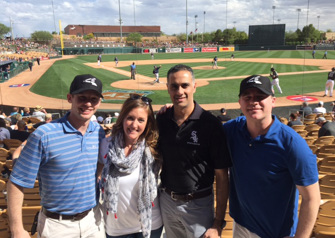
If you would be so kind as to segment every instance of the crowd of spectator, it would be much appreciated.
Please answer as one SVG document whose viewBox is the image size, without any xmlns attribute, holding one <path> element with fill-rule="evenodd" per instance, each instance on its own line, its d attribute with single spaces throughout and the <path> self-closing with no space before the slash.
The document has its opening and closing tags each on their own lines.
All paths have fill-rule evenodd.
<svg viewBox="0 0 335 238">
<path fill-rule="evenodd" d="M 47 45 L 45 44 L 41 44 L 22 38 L 17 38 L 13 40 L 8 39 L 4 39 L 0 40 L 0 59 L 1 61 L 10 60 L 18 60 L 16 61 L 23 60 L 27 60 L 32 57 L 44 57 L 53 56 L 57 55 L 57 51 L 56 51 Z"/>
</svg>

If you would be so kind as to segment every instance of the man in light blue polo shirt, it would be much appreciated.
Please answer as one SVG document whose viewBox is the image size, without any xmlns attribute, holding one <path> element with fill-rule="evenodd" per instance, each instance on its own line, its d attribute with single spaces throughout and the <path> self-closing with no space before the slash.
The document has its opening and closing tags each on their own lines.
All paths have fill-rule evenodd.
<svg viewBox="0 0 335 238">
<path fill-rule="evenodd" d="M 70 91 L 66 98 L 71 105 L 71 109 L 64 117 L 38 127 L 30 136 L 14 168 L 8 183 L 8 210 L 10 221 L 10 228 L 13 237 L 28 238 L 29 234 L 24 229 L 22 221 L 22 204 L 24 196 L 24 188 L 32 188 L 37 177 L 39 181 L 42 210 L 39 214 L 37 231 L 40 237 L 56 238 L 77 237 L 104 237 L 104 229 L 96 194 L 97 188 L 96 170 L 100 140 L 104 137 L 104 132 L 99 124 L 90 120 L 100 105 L 102 96 L 102 84 L 100 80 L 91 75 L 77 75 L 71 84 Z"/>
</svg>

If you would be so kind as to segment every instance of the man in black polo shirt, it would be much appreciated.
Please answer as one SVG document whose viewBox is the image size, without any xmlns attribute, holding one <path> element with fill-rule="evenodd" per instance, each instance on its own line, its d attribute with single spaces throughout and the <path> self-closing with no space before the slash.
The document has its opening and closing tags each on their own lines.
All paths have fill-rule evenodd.
<svg viewBox="0 0 335 238">
<path fill-rule="evenodd" d="M 203 237 L 204 233 L 208 237 L 219 237 L 225 224 L 224 220 L 228 194 L 228 167 L 232 166 L 223 129 L 219 120 L 209 112 L 201 108 L 193 99 L 196 87 L 193 70 L 185 65 L 177 65 L 168 70 L 167 82 L 168 92 L 174 106 L 167 109 L 165 113 L 157 116 L 160 136 L 159 141 L 160 151 L 163 157 L 163 164 L 161 176 L 162 186 L 160 200 L 161 211 L 167 237 L 171 238 L 190 237 Z M 214 174 L 216 178 L 216 190 L 217 199 L 216 215 L 214 219 L 214 199 L 213 190 Z"/>
</svg>

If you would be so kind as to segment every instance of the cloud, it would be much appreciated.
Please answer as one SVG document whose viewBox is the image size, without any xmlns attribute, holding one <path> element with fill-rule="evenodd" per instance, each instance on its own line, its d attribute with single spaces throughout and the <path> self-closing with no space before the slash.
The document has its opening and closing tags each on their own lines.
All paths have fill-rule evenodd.
<svg viewBox="0 0 335 238">
<path fill-rule="evenodd" d="M 156 0 L 120 0 L 121 18 L 124 25 L 159 25 L 164 33 L 171 34 L 186 33 L 186 1 L 187 1 L 188 27 L 188 32 L 193 31 L 197 24 L 198 32 L 211 32 L 220 29 L 231 28 L 235 26 L 238 30 L 248 32 L 249 25 L 281 23 L 286 25 L 286 31 L 296 31 L 298 20 L 297 8 L 301 9 L 299 16 L 299 25 L 300 29 L 308 23 L 323 31 L 330 29 L 334 31 L 333 10 L 335 6 L 335 0 L 328 0 L 310 1 L 309 7 L 306 0 L 276 0 L 272 1 L 264 0 L 229 0 L 221 1 L 213 0 L 178 0 L 174 1 Z M 59 31 L 58 20 L 61 20 L 63 28 L 68 25 L 76 24 L 103 25 L 119 25 L 119 0 L 83 0 L 79 1 L 71 0 L 64 1 L 56 0 L 47 1 L 43 0 L 24 0 L 8 1 L 2 0 L 2 13 L 0 17 L 0 22 L 10 27 L 10 17 L 13 23 L 14 36 L 21 37 L 28 37 L 35 31 L 45 30 L 50 32 Z M 275 6 L 274 11 L 271 6 Z"/>
</svg>

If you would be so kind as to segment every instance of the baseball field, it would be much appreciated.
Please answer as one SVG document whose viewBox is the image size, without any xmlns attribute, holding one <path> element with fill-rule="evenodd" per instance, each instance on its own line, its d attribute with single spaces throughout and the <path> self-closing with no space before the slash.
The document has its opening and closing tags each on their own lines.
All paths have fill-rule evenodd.
<svg viewBox="0 0 335 238">
<path fill-rule="evenodd" d="M 234 60 L 230 59 L 231 52 L 201 53 L 165 53 L 155 54 L 154 61 L 149 54 L 131 54 L 117 55 L 119 63 L 117 68 L 113 60 L 116 55 L 102 55 L 102 61 L 100 65 L 97 64 L 97 55 L 77 56 L 63 56 L 63 58 L 42 61 L 40 65 L 35 64 L 32 73 L 28 70 L 0 85 L 1 105 L 25 106 L 32 107 L 40 105 L 46 108 L 67 110 L 70 106 L 66 99 L 70 83 L 76 75 L 89 73 L 103 81 L 104 101 L 100 109 L 111 110 L 118 110 L 129 93 L 135 92 L 147 95 L 153 100 L 154 110 L 158 110 L 163 104 L 171 102 L 166 89 L 166 75 L 171 66 L 181 63 L 191 66 L 194 70 L 197 87 L 195 100 L 208 110 L 216 110 L 222 107 L 229 109 L 239 108 L 237 96 L 241 79 L 253 74 L 258 74 L 269 76 L 271 66 L 275 68 L 278 73 L 283 94 L 278 94 L 276 88 L 277 107 L 282 106 L 299 105 L 302 101 L 290 100 L 289 96 L 310 96 L 317 100 L 334 101 L 332 97 L 323 97 L 325 83 L 327 79 L 327 73 L 335 64 L 335 51 L 328 52 L 328 59 L 322 59 L 323 52 L 317 52 L 316 59 L 312 59 L 311 51 L 236 51 Z M 153 65 L 160 65 L 160 83 L 154 83 Z M 130 79 L 130 66 L 134 61 L 137 66 L 136 80 Z M 212 60 L 214 56 L 218 57 L 218 69 L 212 69 Z M 17 87 L 12 85 L 24 85 Z"/>
</svg>

